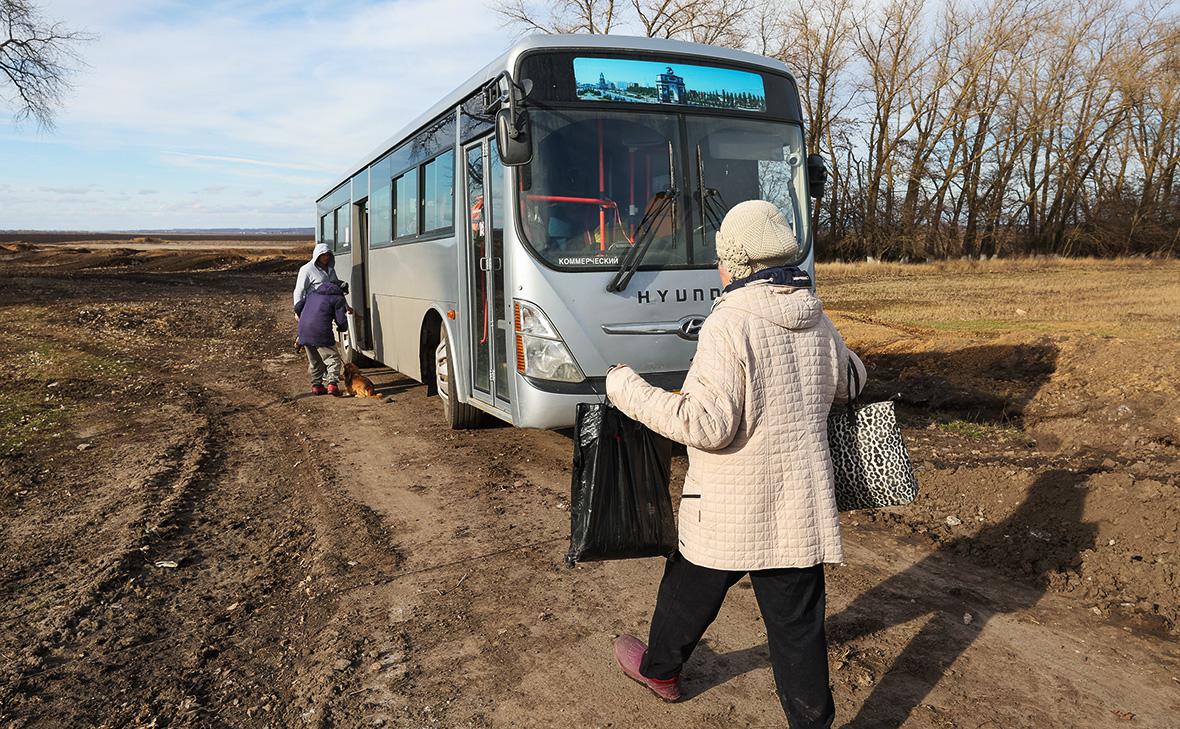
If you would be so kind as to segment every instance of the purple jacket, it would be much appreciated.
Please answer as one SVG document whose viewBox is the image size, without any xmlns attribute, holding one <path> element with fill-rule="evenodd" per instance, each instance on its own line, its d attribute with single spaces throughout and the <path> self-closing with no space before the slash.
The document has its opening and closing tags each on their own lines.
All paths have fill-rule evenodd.
<svg viewBox="0 0 1180 729">
<path fill-rule="evenodd" d="M 346 331 L 348 326 L 346 314 L 347 307 L 343 293 L 338 284 L 328 281 L 320 284 L 295 305 L 295 311 L 299 315 L 298 328 L 298 339 L 302 345 L 330 347 L 336 345 L 336 338 L 332 330 L 332 323 L 334 319 L 338 330 Z"/>
</svg>

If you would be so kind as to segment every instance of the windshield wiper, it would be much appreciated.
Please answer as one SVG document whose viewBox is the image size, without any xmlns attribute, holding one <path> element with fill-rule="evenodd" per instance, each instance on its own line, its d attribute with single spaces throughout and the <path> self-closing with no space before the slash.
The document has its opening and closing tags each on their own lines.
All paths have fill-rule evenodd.
<svg viewBox="0 0 1180 729">
<path fill-rule="evenodd" d="M 715 232 L 719 231 L 723 218 L 729 208 L 718 189 L 705 187 L 700 192 L 700 197 L 702 209 L 702 218 L 713 227 Z"/>
<path fill-rule="evenodd" d="M 620 268 L 606 288 L 608 292 L 618 292 L 624 290 L 639 267 L 651 244 L 654 240 L 656 231 L 668 212 L 675 212 L 677 190 L 670 188 L 654 195 L 648 206 L 647 211 L 637 226 L 632 246 L 620 260 Z"/>
</svg>

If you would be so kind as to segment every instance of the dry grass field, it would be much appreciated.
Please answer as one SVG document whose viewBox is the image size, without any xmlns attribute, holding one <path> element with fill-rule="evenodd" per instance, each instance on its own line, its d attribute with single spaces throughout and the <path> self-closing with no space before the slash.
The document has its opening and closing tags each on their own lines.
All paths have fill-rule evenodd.
<svg viewBox="0 0 1180 729">
<path fill-rule="evenodd" d="M 824 289 L 838 291 L 840 310 L 876 318 L 887 324 L 982 337 L 1007 333 L 1084 334 L 1147 342 L 1174 341 L 1180 337 L 1180 262 L 1142 259 L 1101 260 L 1089 259 L 1031 259 L 978 262 L 959 261 L 930 264 L 821 264 L 816 274 Z"/>
<path fill-rule="evenodd" d="M 1059 590 L 1081 593 L 1098 611 L 1146 621 L 1169 633 L 1180 619 L 1180 578 L 1175 567 L 1180 510 L 1175 502 L 1180 440 L 1180 262 L 1141 260 L 1110 261 L 1051 259 L 913 265 L 823 265 L 816 273 L 828 309 L 852 346 L 866 356 L 874 376 L 869 393 L 898 400 L 917 453 L 935 456 L 922 465 L 927 498 L 905 514 L 884 517 L 910 531 L 921 530 L 936 542 L 984 531 L 994 518 L 1008 518 L 1021 509 L 1042 525 L 1029 530 L 1052 537 L 1045 545 L 1006 534 L 1001 549 L 975 544 L 955 548 Z M 1057 469 L 1075 481 L 1074 499 L 1063 502 L 1059 494 L 1039 506 L 1030 502 L 1035 490 L 1029 478 L 1042 469 Z M 965 522 L 953 530 L 940 523 L 949 515 Z M 934 444 L 949 434 L 955 443 Z"/>
</svg>

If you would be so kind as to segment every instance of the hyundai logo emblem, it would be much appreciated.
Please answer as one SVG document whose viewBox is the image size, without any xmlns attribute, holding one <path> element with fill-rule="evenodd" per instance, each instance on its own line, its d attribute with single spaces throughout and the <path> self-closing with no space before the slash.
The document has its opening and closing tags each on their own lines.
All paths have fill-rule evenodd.
<svg viewBox="0 0 1180 729">
<path fill-rule="evenodd" d="M 698 316 L 688 316 L 681 319 L 678 323 L 678 336 L 687 340 L 697 340 L 701 329 L 705 321 L 704 317 Z"/>
</svg>

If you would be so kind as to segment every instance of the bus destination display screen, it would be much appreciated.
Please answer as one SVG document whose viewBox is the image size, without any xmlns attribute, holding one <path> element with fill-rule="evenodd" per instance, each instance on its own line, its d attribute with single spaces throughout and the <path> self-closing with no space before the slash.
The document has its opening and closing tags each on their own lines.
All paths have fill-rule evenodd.
<svg viewBox="0 0 1180 729">
<path fill-rule="evenodd" d="M 644 60 L 594 57 L 574 57 L 573 67 L 577 98 L 582 101 L 602 101 L 644 104 L 662 104 L 757 112 L 766 112 L 766 92 L 762 74 L 732 69 Z"/>
</svg>

